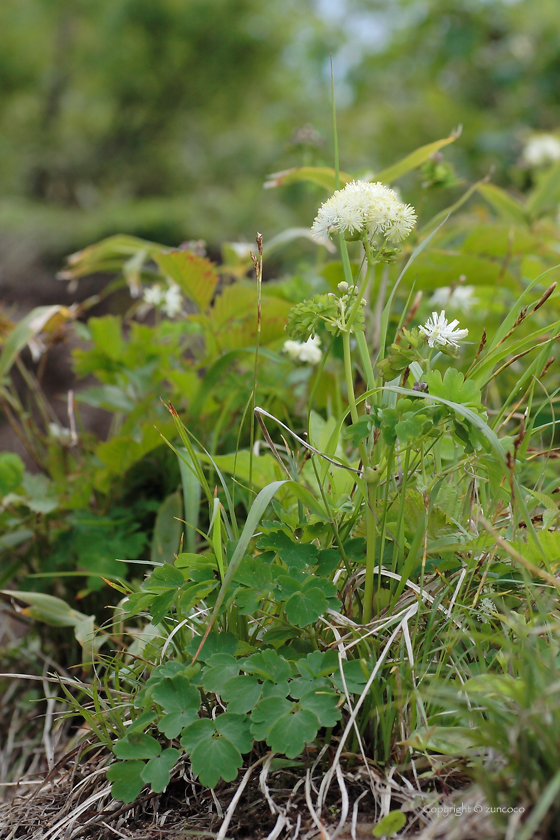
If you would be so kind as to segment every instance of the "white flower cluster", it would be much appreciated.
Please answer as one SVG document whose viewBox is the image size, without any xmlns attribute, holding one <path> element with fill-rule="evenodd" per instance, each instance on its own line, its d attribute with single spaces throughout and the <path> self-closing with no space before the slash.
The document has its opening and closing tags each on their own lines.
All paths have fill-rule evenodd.
<svg viewBox="0 0 560 840">
<path fill-rule="evenodd" d="M 337 232 L 350 235 L 365 233 L 369 236 L 380 235 L 394 242 L 399 242 L 406 238 L 414 228 L 417 218 L 414 208 L 400 202 L 395 191 L 385 186 L 381 182 L 373 183 L 362 181 L 352 181 L 342 189 L 338 190 L 320 207 L 312 228 L 313 236 L 324 243 L 332 233 Z"/>
<path fill-rule="evenodd" d="M 164 291 L 158 283 L 145 289 L 143 297 L 145 302 L 151 305 L 159 307 L 172 319 L 182 311 L 182 298 L 180 289 L 177 285 L 172 284 Z"/>
<path fill-rule="evenodd" d="M 560 159 L 560 139 L 553 134 L 544 133 L 535 135 L 529 139 L 523 152 L 523 158 L 528 165 L 533 166 L 538 166 L 553 163 Z"/>
<path fill-rule="evenodd" d="M 458 342 L 468 336 L 468 329 L 458 330 L 456 328 L 459 324 L 458 320 L 453 320 L 450 324 L 445 316 L 445 309 L 439 315 L 433 311 L 431 318 L 429 318 L 425 325 L 420 327 L 420 332 L 426 336 L 429 347 L 433 347 L 451 345 L 455 347 L 459 346 Z"/>
<path fill-rule="evenodd" d="M 283 350 L 289 357 L 293 361 L 297 361 L 313 365 L 318 364 L 321 360 L 322 356 L 322 352 L 320 348 L 321 342 L 319 336 L 313 336 L 305 342 L 301 342 L 292 340 L 288 340 L 284 343 Z"/>
<path fill-rule="evenodd" d="M 435 290 L 435 291 L 430 299 L 430 303 L 435 306 L 447 306 L 469 313 L 477 299 L 474 295 L 475 287 L 471 285 L 462 285 L 454 288 L 447 286 L 441 287 Z"/>
</svg>

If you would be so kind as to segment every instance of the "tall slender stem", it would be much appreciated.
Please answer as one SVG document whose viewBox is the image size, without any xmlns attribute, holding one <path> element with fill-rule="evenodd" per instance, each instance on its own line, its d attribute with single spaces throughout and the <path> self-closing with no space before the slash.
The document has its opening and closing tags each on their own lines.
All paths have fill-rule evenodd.
<svg viewBox="0 0 560 840">
<path fill-rule="evenodd" d="M 375 510 L 377 498 L 377 483 L 369 483 L 366 504 L 366 572 L 364 594 L 363 614 L 362 619 L 365 625 L 371 620 L 372 614 L 373 595 L 374 587 L 374 576 L 376 553 L 376 533 Z"/>
<path fill-rule="evenodd" d="M 374 582 L 374 573 L 376 554 L 376 533 L 375 510 L 377 494 L 377 482 L 368 483 L 364 500 L 366 507 L 366 574 L 362 620 L 365 624 L 371 620 Z M 348 401 L 352 422 L 356 423 L 359 418 L 354 394 L 352 361 L 350 345 L 350 333 L 346 331 L 342 333 L 343 343 L 344 368 Z M 367 472 L 369 468 L 369 463 L 366 446 L 362 441 L 359 446 L 360 457 L 362 461 L 364 477 L 367 483 Z"/>
</svg>

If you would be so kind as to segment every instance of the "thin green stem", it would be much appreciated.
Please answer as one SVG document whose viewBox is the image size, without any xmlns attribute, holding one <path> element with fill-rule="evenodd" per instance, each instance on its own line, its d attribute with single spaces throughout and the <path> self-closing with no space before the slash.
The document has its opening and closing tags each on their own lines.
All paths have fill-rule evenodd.
<svg viewBox="0 0 560 840">
<path fill-rule="evenodd" d="M 368 491 L 366 503 L 366 570 L 363 611 L 363 623 L 366 624 L 371 620 L 372 614 L 373 595 L 374 585 L 374 574 L 376 555 L 376 531 L 375 512 L 377 497 L 377 484 L 371 482 L 368 486 Z"/>
</svg>

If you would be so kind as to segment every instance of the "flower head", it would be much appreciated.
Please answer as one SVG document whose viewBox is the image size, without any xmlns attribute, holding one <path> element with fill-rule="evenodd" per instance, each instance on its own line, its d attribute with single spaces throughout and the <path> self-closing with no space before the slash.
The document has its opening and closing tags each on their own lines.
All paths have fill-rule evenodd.
<svg viewBox="0 0 560 840">
<path fill-rule="evenodd" d="M 457 330 L 458 320 L 453 320 L 450 324 L 445 317 L 445 310 L 438 314 L 434 311 L 431 317 L 427 320 L 426 324 L 420 327 L 420 332 L 426 336 L 429 347 L 433 347 L 450 345 L 457 348 L 459 346 L 458 342 L 468 336 L 468 329 Z"/>
<path fill-rule="evenodd" d="M 145 289 L 144 292 L 143 297 L 146 303 L 156 306 L 160 305 L 163 298 L 163 294 L 159 283 L 152 286 Z"/>
<path fill-rule="evenodd" d="M 431 304 L 437 306 L 446 305 L 452 308 L 459 309 L 468 314 L 476 300 L 475 293 L 475 287 L 471 285 L 461 285 L 454 288 L 447 286 L 441 287 L 435 290 L 430 300 Z"/>
<path fill-rule="evenodd" d="M 180 313 L 182 308 L 182 299 L 181 292 L 178 286 L 174 284 L 171 285 L 164 291 L 158 283 L 145 289 L 143 296 L 145 302 L 153 306 L 159 307 L 171 318 Z"/>
<path fill-rule="evenodd" d="M 396 243 L 404 239 L 411 233 L 416 221 L 416 215 L 413 207 L 400 202 L 396 193 L 379 182 L 352 181 L 342 189 L 338 190 L 320 207 L 312 228 L 313 236 L 324 243 L 333 232 L 338 232 L 352 236 L 362 234 L 370 236 L 380 234 Z"/>
<path fill-rule="evenodd" d="M 182 299 L 181 292 L 178 286 L 172 284 L 165 293 L 163 306 L 162 307 L 163 311 L 171 318 L 180 313 L 182 308 Z"/>
<path fill-rule="evenodd" d="M 537 134 L 530 138 L 523 152 L 523 157 L 526 163 L 530 166 L 538 166 L 553 163 L 560 159 L 560 139 L 553 134 L 541 133 L 543 134 Z"/>
<path fill-rule="evenodd" d="M 287 354 L 292 361 L 297 361 L 314 365 L 319 363 L 322 357 L 322 352 L 320 348 L 321 341 L 318 336 L 313 336 L 304 342 L 289 340 L 284 343 L 283 351 Z"/>
</svg>

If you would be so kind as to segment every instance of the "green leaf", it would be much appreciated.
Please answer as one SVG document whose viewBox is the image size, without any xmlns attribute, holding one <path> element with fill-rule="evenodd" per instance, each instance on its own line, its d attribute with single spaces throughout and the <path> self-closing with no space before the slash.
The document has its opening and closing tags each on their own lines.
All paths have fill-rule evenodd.
<svg viewBox="0 0 560 840">
<path fill-rule="evenodd" d="M 306 709 L 297 708 L 297 704 L 291 704 L 292 708 L 273 724 L 266 738 L 267 745 L 275 752 L 286 755 L 290 759 L 295 758 L 303 752 L 306 744 L 314 740 L 320 727 L 319 721 L 315 714 Z M 253 717 L 259 711 L 259 707 L 253 713 Z M 261 701 L 264 703 L 269 701 Z"/>
<path fill-rule="evenodd" d="M 317 547 L 312 543 L 299 543 L 291 539 L 287 534 L 282 531 L 273 531 L 260 539 L 258 546 L 260 549 L 273 550 L 278 554 L 283 562 L 290 567 L 296 568 L 302 570 L 307 566 L 315 564 L 318 553 Z"/>
<path fill-rule="evenodd" d="M 157 626 L 161 622 L 168 612 L 176 596 L 176 592 L 172 590 L 167 590 L 154 598 L 150 606 L 150 612 L 152 620 L 152 624 Z"/>
<path fill-rule="evenodd" d="M 199 520 L 201 492 L 201 484 L 195 472 L 191 469 L 189 465 L 194 466 L 191 456 L 187 449 L 182 448 L 177 459 L 179 466 L 181 475 L 183 494 L 185 529 L 185 544 L 188 552 L 194 553 L 196 548 L 197 529 Z"/>
<path fill-rule="evenodd" d="M 4 496 L 18 488 L 21 484 L 23 477 L 25 467 L 23 462 L 17 454 L 8 452 L 0 453 L 0 496 Z"/>
<path fill-rule="evenodd" d="M 267 180 L 264 185 L 265 188 L 274 188 L 300 182 L 311 182 L 323 187 L 333 194 L 336 188 L 336 177 L 335 170 L 330 167 L 317 167 L 305 166 L 286 170 L 269 175 Z M 339 179 L 341 186 L 351 181 L 353 177 L 343 172 L 339 172 Z"/>
<path fill-rule="evenodd" d="M 521 203 L 504 190 L 493 184 L 479 184 L 478 190 L 488 201 L 497 212 L 501 216 L 508 221 L 512 221 L 520 225 L 527 225 L 527 215 L 525 209 Z"/>
<path fill-rule="evenodd" d="M 113 361 L 117 361 L 122 358 L 124 350 L 124 345 L 122 331 L 122 319 L 118 316 L 106 315 L 101 317 L 91 317 L 88 321 L 88 327 L 94 345 L 101 350 L 103 354 Z"/>
<path fill-rule="evenodd" d="M 349 693 L 357 694 L 361 694 L 367 682 L 367 678 L 364 674 L 360 660 L 343 661 L 343 669 L 346 686 Z M 342 678 L 339 672 L 331 677 L 333 683 L 342 693 L 344 689 Z"/>
<path fill-rule="evenodd" d="M 333 727 L 341 717 L 341 709 L 337 706 L 341 697 L 331 690 L 323 688 L 312 690 L 300 697 L 299 702 L 301 708 L 312 712 L 317 718 L 322 726 L 329 727 Z"/>
<path fill-rule="evenodd" d="M 142 584 L 142 589 L 156 593 L 166 592 L 169 588 L 175 591 L 181 587 L 184 583 L 185 579 L 181 571 L 170 564 L 166 564 L 156 568 Z"/>
<path fill-rule="evenodd" d="M 122 801 L 127 804 L 134 801 L 145 785 L 145 783 L 142 777 L 142 773 L 146 765 L 143 761 L 125 761 L 115 763 L 110 766 L 107 772 L 107 779 L 113 783 L 111 789 L 111 794 L 114 799 Z"/>
<path fill-rule="evenodd" d="M 560 193 L 560 161 L 557 161 L 542 178 L 530 196 L 527 202 L 527 209 L 530 215 L 534 218 L 540 215 L 558 201 L 558 196 Z"/>
<path fill-rule="evenodd" d="M 272 580 L 272 576 L 270 568 L 259 558 L 246 557 L 243 560 L 234 578 L 234 581 L 256 590 L 261 591 L 269 587 Z"/>
<path fill-rule="evenodd" d="M 265 740 L 268 734 L 278 719 L 290 713 L 294 704 L 285 698 L 277 697 L 272 697 L 261 700 L 251 713 L 251 733 L 256 740 Z M 283 749 L 278 752 L 284 753 Z"/>
<path fill-rule="evenodd" d="M 23 502 L 28 508 L 36 513 L 48 514 L 57 508 L 59 504 L 54 483 L 48 479 L 46 475 L 25 473 L 22 480 L 22 487 L 27 496 Z"/>
<path fill-rule="evenodd" d="M 367 439 L 371 432 L 374 422 L 374 418 L 369 415 L 363 415 L 358 421 L 344 428 L 343 433 L 343 437 L 351 442 L 352 446 L 356 447 L 363 441 Z"/>
<path fill-rule="evenodd" d="M 6 376 L 20 352 L 27 346 L 30 340 L 41 333 L 45 328 L 50 320 L 66 309 L 58 305 L 36 307 L 18 323 L 4 344 L 0 358 L 0 380 Z"/>
<path fill-rule="evenodd" d="M 154 258 L 162 270 L 178 285 L 185 295 L 193 300 L 201 311 L 205 311 L 211 302 L 219 277 L 212 262 L 205 258 L 197 255 L 191 251 L 181 251 L 177 250 L 166 253 L 155 253 Z"/>
<path fill-rule="evenodd" d="M 176 738 L 184 728 L 194 722 L 197 718 L 198 712 L 198 708 L 192 708 L 184 711 L 167 714 L 162 717 L 158 724 L 158 730 L 164 734 L 166 738 L 171 739 Z"/>
<path fill-rule="evenodd" d="M 158 717 L 157 713 L 154 711 L 147 711 L 142 714 L 135 720 L 131 723 L 127 730 L 128 734 L 133 731 L 140 730 L 144 729 Z"/>
<path fill-rule="evenodd" d="M 150 424 L 142 425 L 142 438 L 140 443 L 129 435 L 118 436 L 98 445 L 95 453 L 108 469 L 111 475 L 123 475 L 131 466 L 139 461 L 145 455 L 160 445 L 162 441 L 160 433 Z"/>
<path fill-rule="evenodd" d="M 315 574 L 319 576 L 327 576 L 336 569 L 337 569 L 341 561 L 341 555 L 339 549 L 323 549 L 319 551 L 318 560 L 315 570 Z"/>
<path fill-rule="evenodd" d="M 432 426 L 426 415 L 419 412 L 406 412 L 403 416 L 402 420 L 396 423 L 394 428 L 398 440 L 402 443 L 413 440 L 417 440 Z"/>
<path fill-rule="evenodd" d="M 215 654 L 220 653 L 235 654 L 239 644 L 238 640 L 230 631 L 223 633 L 210 633 L 205 641 L 198 658 L 203 662 L 207 661 L 211 657 Z M 194 636 L 187 646 L 186 652 L 192 656 L 196 653 L 200 644 L 202 636 Z"/>
<path fill-rule="evenodd" d="M 322 677 L 331 674 L 338 669 L 338 656 L 336 652 L 332 650 L 322 652 L 317 650 L 307 655 L 305 659 L 300 659 L 297 663 L 298 670 L 301 675 L 307 677 Z"/>
<path fill-rule="evenodd" d="M 189 679 L 184 674 L 179 674 L 171 678 L 166 678 L 155 687 L 152 696 L 154 701 L 163 707 L 167 713 L 182 712 L 186 712 L 194 709 L 198 711 L 200 704 L 200 695 L 198 689 L 192 685 Z"/>
<path fill-rule="evenodd" d="M 200 743 L 193 751 L 191 755 L 191 764 L 193 772 L 198 776 L 201 783 L 208 787 L 214 788 L 221 777 L 225 781 L 232 781 L 237 777 L 239 769 L 243 762 L 241 754 L 231 741 L 222 736 L 218 738 L 211 738 Z"/>
<path fill-rule="evenodd" d="M 287 620 L 295 626 L 303 628 L 316 621 L 322 615 L 326 612 L 329 606 L 326 596 L 323 591 L 316 586 L 312 578 L 308 580 L 298 591 L 293 593 L 287 601 L 285 605 L 285 611 Z"/>
<path fill-rule="evenodd" d="M 244 527 L 230 561 L 210 619 L 209 627 L 212 627 L 226 596 L 229 585 L 236 573 L 246 553 L 248 546 L 261 519 L 268 506 L 281 487 L 285 485 L 287 481 L 283 480 L 271 483 L 258 493 L 250 509 Z"/>
<path fill-rule="evenodd" d="M 254 654 L 240 663 L 243 670 L 249 673 L 254 674 L 261 678 L 277 683 L 287 679 L 292 675 L 292 668 L 289 662 L 272 649 L 266 649 L 262 651 Z"/>
<path fill-rule="evenodd" d="M 72 608 L 62 599 L 44 593 L 7 590 L 2 590 L 2 593 L 31 605 L 21 611 L 24 615 L 52 626 L 75 626 L 94 617 L 83 614 Z"/>
<path fill-rule="evenodd" d="M 227 681 L 224 685 L 221 692 L 221 697 L 227 704 L 228 708 L 228 712 L 242 714 L 251 711 L 260 699 L 262 691 L 262 687 L 256 678 L 249 676 L 238 676 Z"/>
<path fill-rule="evenodd" d="M 287 680 L 276 683 L 274 683 L 267 681 L 262 685 L 262 695 L 263 699 L 271 697 L 277 697 L 286 698 L 290 692 L 291 687 L 294 683 L 294 680 L 287 681 Z"/>
<path fill-rule="evenodd" d="M 181 745 L 188 754 L 192 753 L 198 745 L 211 739 L 215 731 L 214 723 L 209 718 L 205 718 L 195 721 L 184 729 L 181 735 Z"/>
<path fill-rule="evenodd" d="M 397 163 L 376 174 L 373 180 L 389 184 L 403 175 L 421 166 L 429 157 L 440 149 L 456 140 L 458 135 L 453 134 L 448 137 L 420 147 Z"/>
<path fill-rule="evenodd" d="M 425 374 L 424 378 L 429 388 L 429 393 L 463 405 L 476 408 L 481 407 L 481 393 L 475 382 L 470 379 L 465 380 L 464 376 L 461 372 L 454 368 L 448 368 L 445 372 L 443 379 L 440 370 L 429 371 Z"/>
<path fill-rule="evenodd" d="M 205 690 L 213 693 L 220 694 L 226 682 L 238 676 L 240 667 L 235 657 L 230 654 L 215 654 L 207 660 L 206 667 L 203 673 L 203 685 Z"/>
<path fill-rule="evenodd" d="M 120 759 L 148 759 L 160 755 L 161 751 L 161 746 L 157 740 L 151 736 L 147 734 L 139 732 L 131 732 L 124 738 L 116 742 L 113 747 L 113 751 L 116 757 Z"/>
<path fill-rule="evenodd" d="M 431 751 L 446 755 L 456 755 L 464 757 L 466 752 L 474 746 L 476 730 L 461 726 L 433 726 L 431 727 L 422 727 L 416 730 L 404 744 L 420 751 Z"/>
<path fill-rule="evenodd" d="M 400 811 L 392 811 L 385 815 L 376 825 L 373 829 L 373 836 L 379 838 L 384 837 L 382 836 L 390 837 L 398 833 L 405 826 L 407 818 L 403 812 L 399 810 Z"/>
<path fill-rule="evenodd" d="M 145 766 L 141 774 L 141 779 L 146 783 L 150 784 L 153 791 L 160 794 L 169 785 L 170 774 L 180 757 L 180 753 L 177 749 L 169 748 L 162 752 L 159 756 L 151 758 Z"/>
<path fill-rule="evenodd" d="M 183 526 L 181 521 L 183 510 L 181 495 L 178 491 L 167 497 L 158 510 L 152 538 L 151 557 L 151 562 L 155 563 L 160 562 L 172 564 L 179 549 Z"/>
<path fill-rule="evenodd" d="M 228 712 L 218 716 L 214 721 L 216 729 L 228 739 L 242 754 L 250 752 L 253 744 L 253 739 L 250 730 L 250 719 L 244 714 L 235 714 Z"/>
</svg>

